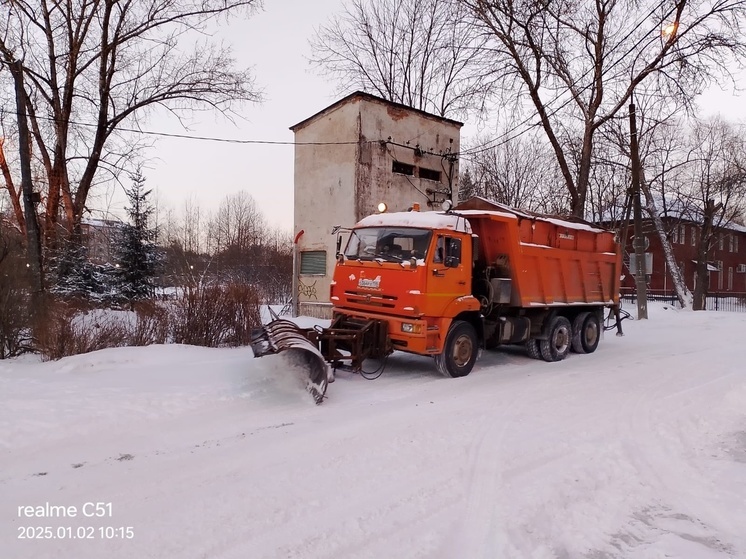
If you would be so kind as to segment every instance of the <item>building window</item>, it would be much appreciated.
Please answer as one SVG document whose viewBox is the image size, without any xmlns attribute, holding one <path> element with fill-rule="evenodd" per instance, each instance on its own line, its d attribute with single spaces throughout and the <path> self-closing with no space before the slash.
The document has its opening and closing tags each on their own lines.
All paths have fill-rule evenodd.
<svg viewBox="0 0 746 559">
<path fill-rule="evenodd" d="M 414 166 L 404 163 L 397 161 L 393 161 L 392 168 L 392 172 L 405 175 L 412 176 L 414 175 Z"/>
<path fill-rule="evenodd" d="M 303 275 L 326 275 L 326 251 L 301 251 L 300 274 Z"/>
<path fill-rule="evenodd" d="M 729 266 L 728 271 L 728 290 L 732 292 L 733 286 L 733 268 Z"/>
<path fill-rule="evenodd" d="M 697 231 L 695 226 L 692 226 L 691 229 L 691 246 L 696 246 L 696 233 Z"/>
<path fill-rule="evenodd" d="M 441 178 L 441 172 L 436 170 L 429 169 L 420 167 L 419 170 L 419 178 L 439 182 L 440 182 Z"/>
<path fill-rule="evenodd" d="M 734 241 L 734 252 L 736 253 L 740 252 L 739 251 L 738 241 L 739 237 L 735 235 L 733 235 Z"/>
<path fill-rule="evenodd" d="M 738 238 L 735 234 L 731 233 L 729 237 L 729 252 L 733 253 L 734 252 L 738 253 Z"/>
<path fill-rule="evenodd" d="M 679 232 L 679 243 L 681 244 L 685 244 L 686 240 L 685 239 L 685 232 L 686 230 L 685 225 L 680 225 L 678 226 Z"/>
<path fill-rule="evenodd" d="M 725 234 L 721 232 L 719 235 L 719 249 L 721 252 L 724 248 L 724 240 Z"/>
</svg>

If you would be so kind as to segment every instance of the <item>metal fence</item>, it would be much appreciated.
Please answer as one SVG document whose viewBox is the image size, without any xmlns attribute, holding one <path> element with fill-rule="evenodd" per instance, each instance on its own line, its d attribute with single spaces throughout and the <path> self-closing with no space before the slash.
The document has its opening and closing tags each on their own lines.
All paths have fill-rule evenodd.
<svg viewBox="0 0 746 559">
<path fill-rule="evenodd" d="M 712 293 L 708 293 L 706 300 L 706 310 L 713 311 L 746 312 L 746 293 L 742 292 L 716 292 Z M 647 296 L 647 301 L 656 301 L 665 302 L 679 308 L 678 300 L 674 291 L 653 290 L 649 290 Z M 636 303 L 637 298 L 635 290 L 625 289 L 621 289 L 621 300 L 625 303 Z"/>
</svg>

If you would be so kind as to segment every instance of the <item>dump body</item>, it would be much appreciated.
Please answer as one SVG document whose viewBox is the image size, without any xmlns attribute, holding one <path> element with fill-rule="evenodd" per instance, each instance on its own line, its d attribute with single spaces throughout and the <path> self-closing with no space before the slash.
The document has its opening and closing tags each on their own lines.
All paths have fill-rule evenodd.
<svg viewBox="0 0 746 559">
<path fill-rule="evenodd" d="M 510 307 L 540 307 L 564 305 L 618 305 L 621 262 L 621 254 L 616 245 L 614 233 L 581 223 L 520 213 L 476 210 L 460 210 L 460 214 L 470 222 L 473 231 L 479 238 L 480 253 L 475 264 L 476 270 L 494 267 L 494 277 L 510 279 Z"/>
</svg>

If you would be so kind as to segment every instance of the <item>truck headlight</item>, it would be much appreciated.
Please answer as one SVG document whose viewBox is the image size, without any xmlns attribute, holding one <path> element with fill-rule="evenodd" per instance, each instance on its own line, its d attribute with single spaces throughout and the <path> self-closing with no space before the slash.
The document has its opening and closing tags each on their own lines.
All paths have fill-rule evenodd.
<svg viewBox="0 0 746 559">
<path fill-rule="evenodd" d="M 405 333 L 420 333 L 421 330 L 419 325 L 411 323 L 402 323 L 401 326 L 401 331 Z"/>
</svg>

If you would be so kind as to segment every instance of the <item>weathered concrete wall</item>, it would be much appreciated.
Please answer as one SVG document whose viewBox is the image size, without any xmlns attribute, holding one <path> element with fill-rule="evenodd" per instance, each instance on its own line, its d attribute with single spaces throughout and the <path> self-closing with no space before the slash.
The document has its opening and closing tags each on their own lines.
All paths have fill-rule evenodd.
<svg viewBox="0 0 746 559">
<path fill-rule="evenodd" d="M 363 141 L 357 177 L 357 219 L 375 212 L 379 202 L 383 201 L 388 205 L 389 211 L 404 211 L 416 202 L 420 204 L 421 210 L 440 209 L 440 203 L 446 196 L 445 192 L 435 196 L 439 201 L 435 208 L 428 207 L 428 201 L 434 197 L 425 195 L 428 190 L 448 191 L 448 173 L 452 172 L 452 189 L 455 197 L 457 193 L 458 162 L 451 163 L 439 155 L 433 155 L 422 152 L 443 153 L 458 153 L 460 146 L 460 127 L 456 124 L 384 103 L 363 99 L 361 103 L 361 137 Z M 401 174 L 391 170 L 394 160 L 414 166 L 412 175 Z M 420 177 L 421 168 L 440 173 L 440 181 Z M 390 138 L 391 143 L 385 144 L 379 142 Z"/>
<path fill-rule="evenodd" d="M 358 135 L 357 104 L 346 104 L 296 131 L 295 161 L 294 176 L 294 234 L 304 230 L 298 244 L 299 253 L 305 250 L 326 250 L 326 275 L 299 275 L 299 301 L 301 308 L 305 300 L 312 303 L 329 302 L 329 288 L 335 262 L 336 237 L 330 234 L 334 225 L 354 225 L 354 194 L 355 166 Z M 351 142 L 350 144 L 304 145 L 310 143 L 326 144 L 330 142 Z"/>
<path fill-rule="evenodd" d="M 332 306 L 330 302 L 324 302 L 320 303 L 304 301 L 301 301 L 299 305 L 299 315 L 302 316 L 325 319 L 330 319 L 332 316 Z"/>
<path fill-rule="evenodd" d="M 451 164 L 441 153 L 457 153 L 460 147 L 459 125 L 367 97 L 354 97 L 295 128 L 295 168 L 294 233 L 305 231 L 299 241 L 299 251 L 326 250 L 326 275 L 299 275 L 299 310 L 303 315 L 330 317 L 330 307 L 319 303 L 329 302 L 329 288 L 335 264 L 336 237 L 330 234 L 334 225 L 351 226 L 364 217 L 376 212 L 378 203 L 385 202 L 390 211 L 403 211 L 417 201 L 423 211 L 429 210 L 427 189 L 443 191 L 435 197 L 444 200 L 448 186 L 448 174 L 452 174 L 452 188 L 455 196 L 457 192 L 458 162 Z M 413 166 L 412 176 L 392 171 L 394 160 Z M 421 177 L 421 169 L 440 173 L 440 181 Z M 332 145 L 302 145 L 311 143 Z"/>
</svg>

